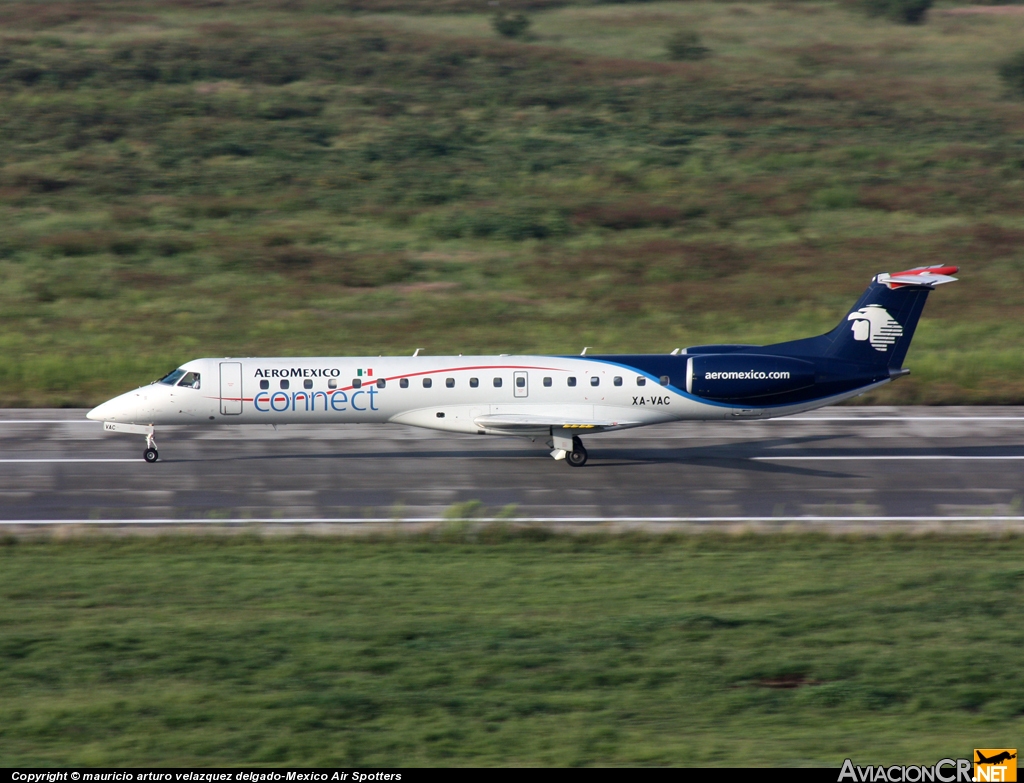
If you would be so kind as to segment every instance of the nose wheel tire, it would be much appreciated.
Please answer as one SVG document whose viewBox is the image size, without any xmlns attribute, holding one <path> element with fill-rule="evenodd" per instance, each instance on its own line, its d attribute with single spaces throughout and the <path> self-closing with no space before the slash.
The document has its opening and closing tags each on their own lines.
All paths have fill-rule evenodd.
<svg viewBox="0 0 1024 783">
<path fill-rule="evenodd" d="M 144 458 L 146 462 L 151 463 L 155 463 L 159 458 L 158 451 L 154 448 L 147 448 L 144 452 Z"/>
</svg>

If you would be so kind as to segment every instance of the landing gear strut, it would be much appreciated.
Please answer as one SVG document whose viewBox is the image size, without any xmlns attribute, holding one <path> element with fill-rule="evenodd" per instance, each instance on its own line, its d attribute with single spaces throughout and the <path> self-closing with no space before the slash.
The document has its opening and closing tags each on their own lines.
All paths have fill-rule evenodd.
<svg viewBox="0 0 1024 783">
<path fill-rule="evenodd" d="M 572 450 L 566 454 L 566 460 L 570 466 L 577 467 L 581 467 L 586 464 L 588 457 L 587 451 L 583 445 L 581 439 L 577 436 L 572 437 Z"/>
<path fill-rule="evenodd" d="M 147 463 L 154 463 L 159 460 L 159 455 L 154 438 L 151 432 L 146 435 L 146 448 L 144 452 L 144 458 Z"/>
</svg>

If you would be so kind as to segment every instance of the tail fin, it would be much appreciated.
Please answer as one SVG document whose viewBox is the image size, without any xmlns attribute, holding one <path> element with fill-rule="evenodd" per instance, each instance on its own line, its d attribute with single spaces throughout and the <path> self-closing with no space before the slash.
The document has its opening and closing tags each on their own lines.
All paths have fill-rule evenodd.
<svg viewBox="0 0 1024 783">
<path fill-rule="evenodd" d="M 828 334 L 784 345 L 793 352 L 807 352 L 820 356 L 863 364 L 876 365 L 894 370 L 901 368 L 929 293 L 936 285 L 956 281 L 951 275 L 958 271 L 958 267 L 946 266 L 917 268 L 897 273 L 883 273 L 876 276 L 868 288 L 842 321 Z"/>
</svg>

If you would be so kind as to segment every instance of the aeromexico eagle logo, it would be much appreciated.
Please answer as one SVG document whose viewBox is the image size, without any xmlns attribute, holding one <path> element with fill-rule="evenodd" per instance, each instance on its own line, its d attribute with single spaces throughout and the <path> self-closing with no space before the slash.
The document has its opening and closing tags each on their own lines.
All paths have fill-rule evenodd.
<svg viewBox="0 0 1024 783">
<path fill-rule="evenodd" d="M 849 314 L 848 320 L 853 322 L 851 326 L 855 340 L 860 341 L 869 340 L 872 347 L 877 351 L 884 352 L 903 335 L 903 328 L 881 305 L 871 304 Z"/>
</svg>

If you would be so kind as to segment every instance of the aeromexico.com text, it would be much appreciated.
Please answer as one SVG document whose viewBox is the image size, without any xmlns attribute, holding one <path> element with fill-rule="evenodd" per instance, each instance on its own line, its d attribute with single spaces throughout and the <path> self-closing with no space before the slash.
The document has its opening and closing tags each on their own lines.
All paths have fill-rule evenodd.
<svg viewBox="0 0 1024 783">
<path fill-rule="evenodd" d="M 777 379 L 788 379 L 791 377 L 788 371 L 767 372 L 750 370 L 748 371 L 737 371 L 707 372 L 704 376 L 706 380 L 754 380 Z"/>
</svg>

